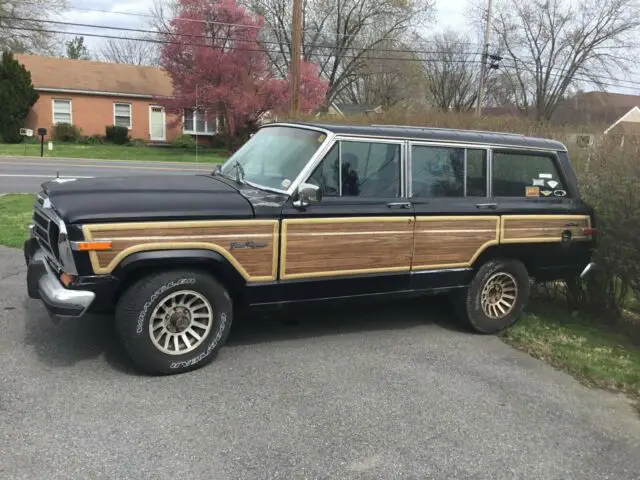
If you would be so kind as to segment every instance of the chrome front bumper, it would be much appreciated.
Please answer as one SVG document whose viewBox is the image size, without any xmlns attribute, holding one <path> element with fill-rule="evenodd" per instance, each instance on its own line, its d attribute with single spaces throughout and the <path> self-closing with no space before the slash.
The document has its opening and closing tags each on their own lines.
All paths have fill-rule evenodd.
<svg viewBox="0 0 640 480">
<path fill-rule="evenodd" d="M 28 266 L 27 277 L 28 294 L 32 298 L 42 300 L 49 314 L 54 318 L 73 318 L 82 316 L 94 301 L 96 293 L 89 291 L 67 289 L 61 284 L 56 274 L 49 265 L 42 249 L 38 248 L 33 242 L 38 242 L 34 239 L 29 239 L 24 246 L 25 258 Z"/>
</svg>

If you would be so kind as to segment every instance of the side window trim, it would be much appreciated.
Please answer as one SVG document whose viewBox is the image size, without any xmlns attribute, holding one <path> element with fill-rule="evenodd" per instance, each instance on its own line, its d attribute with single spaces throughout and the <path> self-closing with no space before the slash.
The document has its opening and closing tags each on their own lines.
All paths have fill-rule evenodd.
<svg viewBox="0 0 640 480">
<path fill-rule="evenodd" d="M 573 193 L 568 186 L 568 183 L 557 152 L 553 151 L 543 150 L 525 149 L 498 147 L 494 146 L 490 148 L 488 166 L 488 190 L 490 198 L 502 198 L 521 199 L 529 201 L 534 201 L 538 200 L 549 201 L 569 200 L 573 197 Z M 498 153 L 524 155 L 547 157 L 551 160 L 559 177 L 561 182 L 565 187 L 568 194 L 566 197 L 544 197 L 530 198 L 523 196 L 505 196 L 495 197 L 493 193 L 493 157 L 494 153 Z"/>
<path fill-rule="evenodd" d="M 490 198 L 492 193 L 491 188 L 492 184 L 491 177 L 492 147 L 486 144 L 461 144 L 440 142 L 424 141 L 419 141 L 407 140 L 406 145 L 407 176 L 406 174 L 407 197 L 412 199 L 413 193 L 413 173 L 412 154 L 413 146 L 422 146 L 440 148 L 456 148 L 464 150 L 464 179 L 463 198 L 467 198 L 467 172 L 468 150 L 481 150 L 485 152 L 486 158 L 486 195 L 480 198 Z"/>
</svg>

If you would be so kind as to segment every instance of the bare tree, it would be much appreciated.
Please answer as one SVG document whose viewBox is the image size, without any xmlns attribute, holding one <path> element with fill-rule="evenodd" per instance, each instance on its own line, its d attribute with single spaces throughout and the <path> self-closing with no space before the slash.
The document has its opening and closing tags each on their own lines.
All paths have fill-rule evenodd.
<svg viewBox="0 0 640 480">
<path fill-rule="evenodd" d="M 409 45 L 388 39 L 380 44 L 381 51 L 368 52 L 363 55 L 361 68 L 355 72 L 355 81 L 339 95 L 339 99 L 348 102 L 378 106 L 379 105 L 386 109 L 393 107 L 409 99 L 414 100 L 426 98 L 426 78 L 419 61 L 414 56 Z"/>
<path fill-rule="evenodd" d="M 161 34 L 171 31 L 169 23 L 173 19 L 179 14 L 179 4 L 178 0 L 153 0 L 150 12 L 153 18 L 150 22 L 150 26 L 155 30 Z"/>
<path fill-rule="evenodd" d="M 614 81 L 610 72 L 624 72 L 629 66 L 633 44 L 633 35 L 640 25 L 640 13 L 637 0 L 578 0 L 571 2 L 560 0 L 500 0 L 497 4 L 492 25 L 494 41 L 504 57 L 504 74 L 499 78 L 510 93 L 511 99 L 521 111 L 532 114 L 538 119 L 550 120 L 556 107 L 572 85 L 581 82 L 588 82 L 603 86 Z"/>
<path fill-rule="evenodd" d="M 441 34 L 435 35 L 422 42 L 423 48 L 427 53 L 423 54 L 423 67 L 426 75 L 428 87 L 433 102 L 438 109 L 445 111 L 453 110 L 458 111 L 467 111 L 475 104 L 477 97 L 477 86 L 480 74 L 481 58 L 481 52 L 478 52 L 479 47 L 473 44 L 467 36 L 457 34 L 451 30 Z"/>
<path fill-rule="evenodd" d="M 57 36 L 46 31 L 48 27 L 46 21 L 53 12 L 58 13 L 64 11 L 67 5 L 66 0 L 32 0 L 28 1 L 20 0 L 0 0 L 0 51 L 7 49 L 19 53 L 30 53 L 53 54 L 57 51 L 60 42 Z M 31 20 L 36 19 L 41 21 Z"/>
<path fill-rule="evenodd" d="M 157 43 L 149 39 L 137 38 L 130 38 L 126 39 L 109 39 L 103 45 L 100 51 L 101 58 L 108 62 L 138 65 L 157 66 L 159 63 L 159 57 L 160 51 Z"/>
<path fill-rule="evenodd" d="M 423 25 L 433 10 L 433 0 L 303 0 L 303 45 L 302 52 L 304 59 L 318 64 L 321 73 L 329 82 L 327 97 L 328 103 L 348 93 L 353 85 L 363 80 L 362 74 L 367 68 L 367 61 L 384 59 L 382 45 L 390 41 L 399 40 L 418 25 Z M 290 0 L 245 0 L 245 4 L 254 12 L 266 19 L 263 34 L 264 47 L 274 67 L 282 77 L 288 72 L 291 55 L 291 13 Z"/>
</svg>

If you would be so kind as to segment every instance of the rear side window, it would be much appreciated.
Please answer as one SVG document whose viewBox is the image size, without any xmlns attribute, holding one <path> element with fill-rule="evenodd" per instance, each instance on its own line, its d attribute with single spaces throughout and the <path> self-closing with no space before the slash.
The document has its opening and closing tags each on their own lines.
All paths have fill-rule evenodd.
<svg viewBox="0 0 640 480">
<path fill-rule="evenodd" d="M 548 198 L 567 197 L 568 193 L 565 186 L 554 158 L 544 154 L 530 154 L 494 151 L 492 169 L 493 197 L 513 197 Z"/>
<path fill-rule="evenodd" d="M 419 145 L 412 145 L 411 150 L 412 197 L 443 197 L 486 196 L 487 172 L 486 151 L 460 148 Z"/>
</svg>

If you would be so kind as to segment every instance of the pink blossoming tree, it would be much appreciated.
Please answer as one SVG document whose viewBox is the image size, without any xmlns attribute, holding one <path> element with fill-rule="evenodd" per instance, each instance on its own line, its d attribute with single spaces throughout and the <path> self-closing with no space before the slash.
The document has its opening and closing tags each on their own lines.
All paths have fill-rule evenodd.
<svg viewBox="0 0 640 480">
<path fill-rule="evenodd" d="M 179 15 L 170 22 L 171 30 L 167 36 L 167 43 L 162 49 L 161 66 L 168 72 L 173 84 L 174 98 L 161 101 L 167 110 L 181 117 L 184 109 L 197 109 L 210 122 L 215 122 L 216 117 L 222 118 L 221 133 L 230 147 L 235 149 L 254 126 L 261 115 L 269 111 L 277 114 L 286 112 L 290 104 L 289 78 L 283 79 L 276 78 L 269 68 L 267 57 L 258 40 L 262 23 L 262 18 L 255 18 L 234 0 L 179 0 Z M 317 66 L 303 61 L 301 66 L 300 107 L 302 112 L 309 113 L 324 102 L 328 83 L 319 78 Z"/>
</svg>

